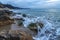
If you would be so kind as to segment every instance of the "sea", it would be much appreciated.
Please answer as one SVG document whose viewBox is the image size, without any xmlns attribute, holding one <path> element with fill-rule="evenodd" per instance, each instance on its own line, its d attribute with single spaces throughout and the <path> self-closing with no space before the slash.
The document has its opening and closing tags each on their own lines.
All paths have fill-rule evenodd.
<svg viewBox="0 0 60 40">
<path fill-rule="evenodd" d="M 24 26 L 30 25 L 29 24 L 29 23 L 36 22 L 42 22 L 44 25 L 44 27 L 42 28 L 39 27 L 39 25 L 37 25 L 37 31 L 38 29 L 37 35 L 33 36 L 32 36 L 34 40 L 60 40 L 60 9 L 56 8 L 52 9 L 52 8 L 47 9 L 45 8 L 38 9 L 34 8 L 30 9 L 19 9 L 15 10 L 17 9 L 11 10 L 12 11 L 18 14 L 19 15 L 20 14 L 25 14 L 31 16 L 32 16 L 32 18 L 26 17 L 21 17 L 26 20 L 23 22 Z M 6 30 L 12 29 L 16 29 L 20 28 L 16 26 L 15 28 L 15 25 L 12 25 L 11 27 L 11 24 L 9 28 L 8 25 L 6 28 L 6 25 L 3 29 L 3 27 L 0 28 L 1 30 L 4 29 L 8 29 Z M 18 17 L 16 15 L 13 17 Z M 18 16 L 20 17 L 22 15 Z"/>
<path fill-rule="evenodd" d="M 37 16 L 37 17 L 41 16 L 45 16 L 45 17 L 55 21 L 60 22 L 60 9 L 56 8 L 50 8 L 52 9 L 48 8 L 50 9 L 46 8 L 40 8 L 42 9 L 35 8 L 37 9 L 33 8 L 31 9 L 22 9 L 14 10 L 14 12 L 18 13 L 27 14 L 33 16 Z"/>
<path fill-rule="evenodd" d="M 60 40 L 60 9 L 56 8 L 48 8 L 50 9 L 46 8 L 38 9 L 34 8 L 36 9 L 33 8 L 31 9 L 24 9 L 12 10 L 13 11 L 18 14 L 25 14 L 36 17 L 37 18 L 28 19 L 30 18 L 23 18 L 26 19 L 24 23 L 23 21 L 24 25 L 25 25 L 29 23 L 39 21 L 37 22 L 42 21 L 43 22 L 45 26 L 41 29 L 39 26 L 40 25 L 37 25 L 37 29 L 38 31 L 36 36 L 32 38 L 35 40 Z M 39 31 L 40 30 L 42 31 Z"/>
</svg>

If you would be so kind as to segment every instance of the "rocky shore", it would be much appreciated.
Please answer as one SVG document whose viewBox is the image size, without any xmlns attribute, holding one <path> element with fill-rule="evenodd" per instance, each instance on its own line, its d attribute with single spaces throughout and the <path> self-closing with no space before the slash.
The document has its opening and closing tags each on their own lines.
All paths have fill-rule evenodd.
<svg viewBox="0 0 60 40">
<path fill-rule="evenodd" d="M 13 12 L 6 10 L 0 10 L 0 26 L 4 26 L 7 25 L 12 24 L 14 20 L 10 18 L 10 16 Z"/>
<path fill-rule="evenodd" d="M 33 17 L 33 16 L 30 16 L 25 14 L 18 14 L 18 13 L 14 13 L 15 12 L 9 11 L 9 10 L 5 10 L 3 9 L 3 10 L 0 10 L 0 25 L 1 27 L 6 25 L 11 25 L 11 29 L 8 30 L 3 30 L 0 32 L 0 40 L 33 40 L 33 37 L 35 37 L 37 35 L 38 31 L 40 32 L 41 30 L 40 30 L 40 27 L 41 29 L 45 26 L 45 23 L 49 24 L 39 17 Z M 4 5 L 0 3 L 0 6 L 1 8 L 5 8 L 3 6 L 8 6 L 8 7 L 12 5 Z M 16 29 L 14 29 L 16 27 Z M 45 23 L 44 22 L 45 22 Z M 39 29 L 39 30 L 38 30 Z"/>
<path fill-rule="evenodd" d="M 0 26 L 2 26 L 9 25 L 13 23 L 13 20 L 7 20 L 5 21 L 0 21 Z"/>
<path fill-rule="evenodd" d="M 0 32 L 0 40 L 33 40 L 32 36 L 28 33 L 24 31 L 20 30 L 11 30 L 7 31 L 3 30 L 5 31 Z"/>
<path fill-rule="evenodd" d="M 8 4 L 4 4 L 0 2 L 0 8 L 6 8 L 5 11 L 8 7 L 8 9 L 21 9 L 19 7 L 15 7 L 12 5 Z"/>
<path fill-rule="evenodd" d="M 27 28 L 24 28 L 22 27 L 22 28 L 20 28 L 20 30 L 3 30 L 0 32 L 0 40 L 33 40 L 32 35 L 30 34 L 31 31 L 29 32 L 29 30 Z M 0 10 L 0 25 L 2 27 L 6 25 L 11 25 L 11 24 L 14 24 L 14 19 L 11 18 L 10 16 L 12 16 L 13 12 L 12 11 L 8 11 L 8 10 Z M 20 22 L 21 22 L 21 20 L 24 21 L 23 19 L 20 19 Z M 26 15 L 23 15 L 24 17 L 26 17 Z M 21 26 L 21 25 L 18 25 Z M 20 23 L 20 24 L 22 24 Z"/>
</svg>

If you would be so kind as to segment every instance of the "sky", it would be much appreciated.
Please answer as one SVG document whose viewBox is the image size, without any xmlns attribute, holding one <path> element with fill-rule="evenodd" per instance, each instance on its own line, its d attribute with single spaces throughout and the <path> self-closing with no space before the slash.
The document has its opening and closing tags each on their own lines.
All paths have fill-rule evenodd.
<svg viewBox="0 0 60 40">
<path fill-rule="evenodd" d="M 5 3 L 11 4 L 11 5 L 24 8 L 60 8 L 60 0 L 0 0 L 0 2 Z"/>
</svg>

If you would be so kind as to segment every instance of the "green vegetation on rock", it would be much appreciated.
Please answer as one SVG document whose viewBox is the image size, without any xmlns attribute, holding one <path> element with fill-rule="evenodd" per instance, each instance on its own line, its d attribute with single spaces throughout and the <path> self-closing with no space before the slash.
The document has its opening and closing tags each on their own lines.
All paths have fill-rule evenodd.
<svg viewBox="0 0 60 40">
<path fill-rule="evenodd" d="M 28 28 L 33 29 L 37 27 L 36 23 L 30 23 L 28 26 Z"/>
</svg>

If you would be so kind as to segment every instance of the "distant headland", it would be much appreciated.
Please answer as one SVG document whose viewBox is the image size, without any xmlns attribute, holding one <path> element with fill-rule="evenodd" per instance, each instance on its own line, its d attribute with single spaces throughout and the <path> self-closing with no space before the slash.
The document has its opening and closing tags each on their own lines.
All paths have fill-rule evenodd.
<svg viewBox="0 0 60 40">
<path fill-rule="evenodd" d="M 0 8 L 4 8 L 15 9 L 29 9 L 31 8 L 26 8 L 16 7 L 10 4 L 4 4 L 0 2 Z"/>
</svg>

